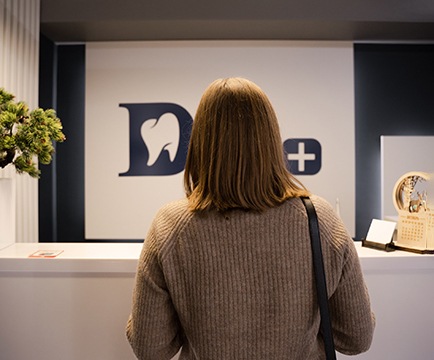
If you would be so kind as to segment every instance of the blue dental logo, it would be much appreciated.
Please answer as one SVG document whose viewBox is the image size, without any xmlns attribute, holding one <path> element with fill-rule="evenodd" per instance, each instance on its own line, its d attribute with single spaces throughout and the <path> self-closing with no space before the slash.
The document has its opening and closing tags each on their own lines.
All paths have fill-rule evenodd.
<svg viewBox="0 0 434 360">
<path fill-rule="evenodd" d="M 189 141 L 193 120 L 189 113 L 182 107 L 176 104 L 170 103 L 137 103 L 135 104 L 119 104 L 119 106 L 127 109 L 129 113 L 129 155 L 130 155 L 128 171 L 119 174 L 119 176 L 151 176 L 174 175 L 184 170 Z"/>
<path fill-rule="evenodd" d="M 186 158 L 193 120 L 188 111 L 179 105 L 172 103 L 130 103 L 128 104 L 119 104 L 119 106 L 127 109 L 129 113 L 129 167 L 127 171 L 119 174 L 119 176 L 164 176 L 176 174 L 184 170 Z M 288 139 L 284 141 L 283 146 L 287 162 L 288 170 L 295 175 L 315 175 L 321 170 L 322 151 L 320 143 L 316 139 L 308 138 Z"/>
</svg>

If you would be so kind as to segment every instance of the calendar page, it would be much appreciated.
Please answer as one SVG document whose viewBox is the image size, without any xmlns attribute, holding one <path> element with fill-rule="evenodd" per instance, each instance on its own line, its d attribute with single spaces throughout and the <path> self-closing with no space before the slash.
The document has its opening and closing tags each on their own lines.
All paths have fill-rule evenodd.
<svg viewBox="0 0 434 360">
<path fill-rule="evenodd" d="M 427 218 L 425 214 L 413 214 L 415 215 L 400 214 L 398 224 L 398 235 L 397 244 L 405 246 L 410 246 L 422 250 L 426 248 L 427 242 Z"/>
</svg>

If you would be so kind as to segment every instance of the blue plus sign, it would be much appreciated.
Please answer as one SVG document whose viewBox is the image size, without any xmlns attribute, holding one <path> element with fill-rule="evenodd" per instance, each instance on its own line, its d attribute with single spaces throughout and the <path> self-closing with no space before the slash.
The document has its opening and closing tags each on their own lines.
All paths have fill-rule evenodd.
<svg viewBox="0 0 434 360">
<path fill-rule="evenodd" d="M 313 175 L 319 172 L 321 168 L 321 164 L 322 152 L 320 143 L 315 139 L 310 139 L 306 138 L 304 139 L 287 139 L 283 144 L 286 154 L 288 162 L 288 170 L 295 175 Z"/>
<path fill-rule="evenodd" d="M 294 154 L 295 153 L 288 153 L 287 155 L 287 159 L 291 161 L 292 160 L 297 160 L 298 162 L 298 171 L 300 172 L 304 172 L 305 170 L 305 162 L 308 160 L 315 160 L 316 156 L 315 154 L 305 152 L 305 143 L 303 142 L 299 142 L 298 145 L 298 153 Z"/>
</svg>

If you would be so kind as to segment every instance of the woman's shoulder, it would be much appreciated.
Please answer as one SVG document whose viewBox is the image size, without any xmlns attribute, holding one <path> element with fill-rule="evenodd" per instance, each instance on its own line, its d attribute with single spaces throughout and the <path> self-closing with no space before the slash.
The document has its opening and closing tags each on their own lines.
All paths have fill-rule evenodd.
<svg viewBox="0 0 434 360">
<path fill-rule="evenodd" d="M 153 222 L 156 224 L 164 224 L 172 226 L 180 221 L 185 218 L 188 218 L 191 213 L 188 208 L 188 202 L 186 198 L 180 199 L 169 202 L 160 207 L 155 216 Z"/>
<path fill-rule="evenodd" d="M 323 214 L 334 213 L 334 209 L 328 201 L 322 197 L 312 193 L 309 197 L 313 204 L 318 215 L 319 216 L 323 216 Z M 295 209 L 303 213 L 306 213 L 306 211 L 301 199 L 302 198 L 291 198 L 286 201 L 286 209 Z"/>
<path fill-rule="evenodd" d="M 327 243 L 341 251 L 352 243 L 352 240 L 345 225 L 335 209 L 327 200 L 317 195 L 311 195 L 310 197 L 315 207 L 320 227 L 321 235 L 327 239 Z"/>
<path fill-rule="evenodd" d="M 185 226 L 191 217 L 191 211 L 189 211 L 187 199 L 179 199 L 165 204 L 159 208 L 154 217 L 147 234 L 145 241 L 153 241 L 158 248 L 165 248 Z"/>
<path fill-rule="evenodd" d="M 186 212 L 188 208 L 188 200 L 185 198 L 181 198 L 172 201 L 165 204 L 160 207 L 157 213 L 157 215 L 166 215 L 179 213 Z"/>
<path fill-rule="evenodd" d="M 334 211 L 334 210 L 331 204 L 324 198 L 318 195 L 314 194 L 310 196 L 310 197 L 313 203 L 318 210 L 329 212 L 330 211 Z"/>
<path fill-rule="evenodd" d="M 340 220 L 336 210 L 326 199 L 320 196 L 315 194 L 311 194 L 309 197 L 311 200 L 313 204 L 319 220 L 320 222 L 323 221 L 333 223 Z"/>
</svg>

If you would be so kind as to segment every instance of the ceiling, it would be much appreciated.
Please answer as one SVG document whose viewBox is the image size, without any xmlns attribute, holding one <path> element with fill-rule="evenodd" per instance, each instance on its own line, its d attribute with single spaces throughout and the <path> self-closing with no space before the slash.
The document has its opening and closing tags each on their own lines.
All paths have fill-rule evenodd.
<svg viewBox="0 0 434 360">
<path fill-rule="evenodd" d="M 213 39 L 228 40 L 252 39 L 259 40 L 348 40 L 364 42 L 377 41 L 405 41 L 430 42 L 434 41 L 434 0 L 428 0 L 249 0 L 142 0 L 41 0 L 41 32 L 55 42 L 121 41 L 134 40 L 206 40 Z"/>
</svg>

